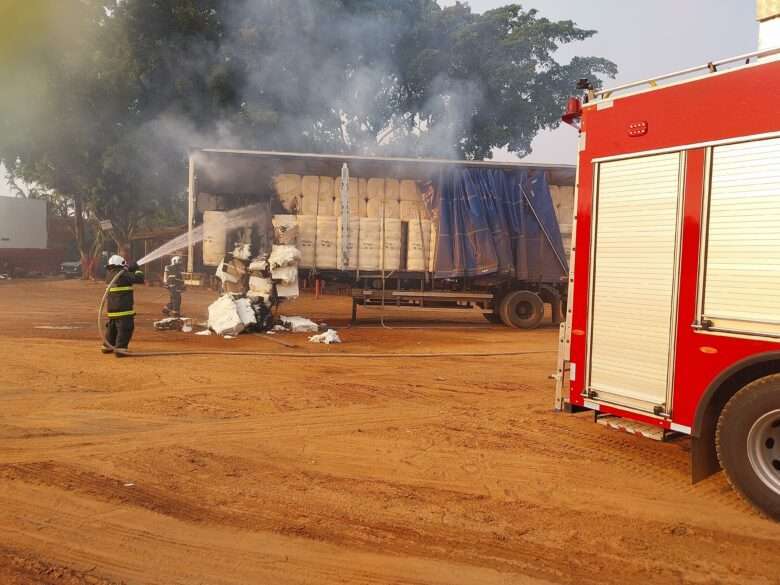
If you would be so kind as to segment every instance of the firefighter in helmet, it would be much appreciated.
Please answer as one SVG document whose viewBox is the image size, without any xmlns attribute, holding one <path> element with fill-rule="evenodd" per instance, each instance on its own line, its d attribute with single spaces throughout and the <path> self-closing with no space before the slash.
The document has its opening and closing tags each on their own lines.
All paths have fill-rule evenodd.
<svg viewBox="0 0 780 585">
<path fill-rule="evenodd" d="M 133 284 L 144 284 L 144 274 L 135 263 L 128 265 L 123 257 L 115 254 L 109 258 L 106 268 L 106 282 L 111 284 L 107 294 L 107 306 L 106 343 L 102 349 L 102 353 L 111 353 L 115 350 L 127 350 L 134 331 L 134 307 Z M 120 357 L 124 354 L 117 351 L 116 356 Z"/>
<path fill-rule="evenodd" d="M 164 284 L 169 292 L 169 303 L 161 310 L 164 315 L 172 317 L 179 317 L 181 313 L 182 292 L 186 289 L 183 276 L 183 264 L 181 256 L 174 256 L 169 264 L 164 267 Z"/>
</svg>

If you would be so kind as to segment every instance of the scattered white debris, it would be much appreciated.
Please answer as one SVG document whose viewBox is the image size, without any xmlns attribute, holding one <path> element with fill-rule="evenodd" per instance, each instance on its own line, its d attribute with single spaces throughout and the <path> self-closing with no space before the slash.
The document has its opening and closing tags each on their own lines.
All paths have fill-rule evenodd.
<svg viewBox="0 0 780 585">
<path fill-rule="evenodd" d="M 127 482 L 129 483 L 124 483 L 124 487 L 131 487 L 135 486 L 135 484 L 131 482 Z"/>
<path fill-rule="evenodd" d="M 301 253 L 294 245 L 273 245 L 269 259 L 269 263 L 272 270 L 280 267 L 291 266 L 297 266 L 297 264 L 301 258 Z"/>
<path fill-rule="evenodd" d="M 208 319 L 209 328 L 219 335 L 227 336 L 230 335 L 235 336 L 242 332 L 245 326 L 234 300 L 228 293 L 210 305 L 208 309 L 209 321 Z"/>
<path fill-rule="evenodd" d="M 298 316 L 292 316 L 290 317 L 281 315 L 280 320 L 284 329 L 294 332 L 309 332 L 316 333 L 319 329 L 318 325 L 314 322 L 306 318 Z"/>
<path fill-rule="evenodd" d="M 213 333 L 208 329 L 194 333 L 196 334 L 194 335 L 205 336 L 209 336 Z"/>
<path fill-rule="evenodd" d="M 169 317 L 154 322 L 153 326 L 155 330 L 163 331 L 176 330 L 181 330 L 183 326 L 183 320 L 179 318 L 175 317 Z"/>
<path fill-rule="evenodd" d="M 332 329 L 328 329 L 328 330 L 321 334 L 309 337 L 309 341 L 315 343 L 332 344 L 337 343 L 341 343 L 341 340 L 336 331 Z"/>
</svg>

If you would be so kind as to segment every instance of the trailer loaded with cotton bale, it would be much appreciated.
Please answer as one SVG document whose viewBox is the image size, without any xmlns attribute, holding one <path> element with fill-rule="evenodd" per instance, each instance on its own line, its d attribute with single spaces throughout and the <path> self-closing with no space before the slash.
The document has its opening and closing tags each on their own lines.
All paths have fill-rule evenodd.
<svg viewBox="0 0 780 585">
<path fill-rule="evenodd" d="M 273 243 L 295 246 L 300 252 L 299 268 L 302 279 L 351 286 L 354 319 L 359 309 L 480 312 L 490 322 L 501 322 L 513 328 L 536 328 L 542 321 L 548 304 L 552 322 L 559 322 L 567 288 L 569 243 L 571 235 L 575 170 L 574 166 L 306 154 L 216 149 L 202 149 L 191 153 L 189 192 L 189 246 L 192 250 L 200 235 L 203 239 L 201 259 L 188 255 L 188 271 L 193 281 L 205 280 L 193 271 L 217 267 L 236 244 L 250 244 L 256 254 Z M 230 221 L 231 211 L 249 206 L 256 207 L 266 220 L 235 226 Z"/>
</svg>

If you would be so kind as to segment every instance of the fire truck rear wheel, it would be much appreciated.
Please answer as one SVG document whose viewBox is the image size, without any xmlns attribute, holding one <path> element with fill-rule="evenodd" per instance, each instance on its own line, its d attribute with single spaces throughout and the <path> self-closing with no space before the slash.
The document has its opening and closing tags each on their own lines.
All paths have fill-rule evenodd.
<svg viewBox="0 0 780 585">
<path fill-rule="evenodd" d="M 731 485 L 749 501 L 768 516 L 780 522 L 780 375 L 772 375 L 752 382 L 736 393 L 725 406 L 718 420 L 716 442 L 719 460 Z"/>
<path fill-rule="evenodd" d="M 541 298 L 536 293 L 529 291 L 515 291 L 507 294 L 501 301 L 499 309 L 499 314 L 504 324 L 512 328 L 527 329 L 532 329 L 537 327 L 541 321 L 544 315 L 544 304 Z"/>
</svg>

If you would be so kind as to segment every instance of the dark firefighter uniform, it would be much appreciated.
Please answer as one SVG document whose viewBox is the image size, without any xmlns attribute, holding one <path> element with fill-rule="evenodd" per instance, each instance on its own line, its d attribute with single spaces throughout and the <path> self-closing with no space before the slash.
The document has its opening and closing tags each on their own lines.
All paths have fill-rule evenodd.
<svg viewBox="0 0 780 585">
<path fill-rule="evenodd" d="M 106 336 L 109 344 L 120 349 L 127 349 L 133 334 L 135 313 L 134 306 L 133 285 L 144 283 L 144 274 L 135 264 L 129 267 L 117 266 L 109 264 L 106 275 L 106 282 L 110 284 L 119 271 L 119 277 L 108 290 L 107 301 L 107 314 L 108 318 Z M 110 348 L 105 348 L 104 351 L 111 352 Z"/>
<path fill-rule="evenodd" d="M 163 314 L 173 317 L 179 317 L 181 313 L 182 293 L 185 289 L 185 284 L 183 276 L 183 268 L 181 258 L 177 256 L 173 258 L 170 264 L 165 266 L 164 271 L 164 282 L 169 294 L 169 303 L 162 309 Z"/>
</svg>

